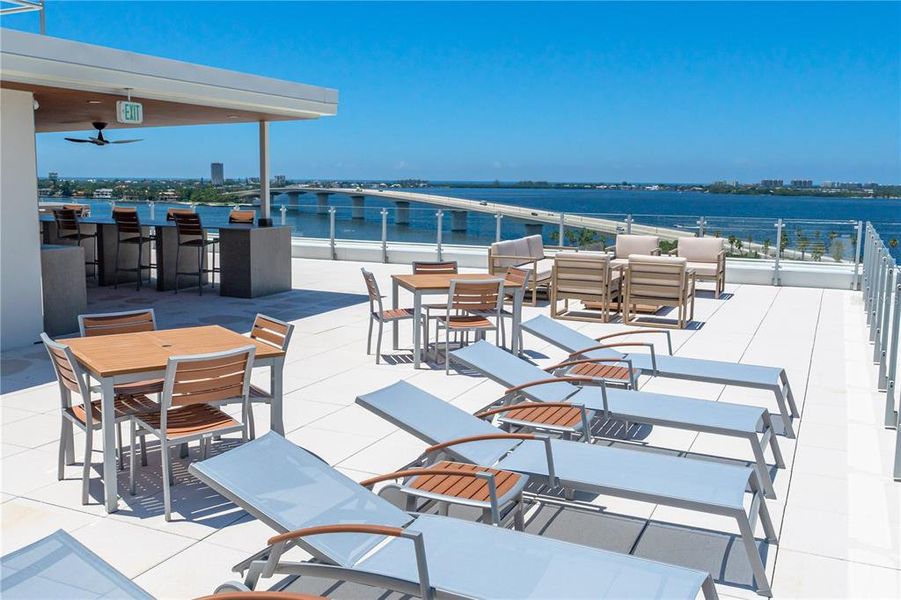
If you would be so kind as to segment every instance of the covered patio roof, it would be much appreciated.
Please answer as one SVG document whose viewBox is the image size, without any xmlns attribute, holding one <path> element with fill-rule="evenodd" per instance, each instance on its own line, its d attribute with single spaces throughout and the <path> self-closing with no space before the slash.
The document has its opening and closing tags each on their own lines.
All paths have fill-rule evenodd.
<svg viewBox="0 0 901 600">
<path fill-rule="evenodd" d="M 35 114 L 35 132 L 69 131 L 91 129 L 94 121 L 107 122 L 109 128 L 185 125 L 313 119 L 337 114 L 338 90 L 270 78 L 13 30 L 4 29 L 0 43 L 0 87 L 31 91 L 39 104 Z M 144 123 L 140 125 L 123 125 L 116 122 L 116 101 L 126 99 L 130 93 L 132 100 L 144 103 Z"/>
</svg>

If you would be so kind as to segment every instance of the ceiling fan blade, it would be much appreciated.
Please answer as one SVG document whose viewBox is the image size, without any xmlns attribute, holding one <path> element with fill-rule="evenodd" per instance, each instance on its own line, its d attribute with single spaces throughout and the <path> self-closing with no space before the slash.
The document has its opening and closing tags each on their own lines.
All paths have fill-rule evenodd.
<svg viewBox="0 0 901 600">
<path fill-rule="evenodd" d="M 71 142 L 82 143 L 91 143 L 91 140 L 87 139 L 69 138 L 68 137 L 63 139 Z"/>
<path fill-rule="evenodd" d="M 132 139 L 130 140 L 123 140 L 107 141 L 107 143 L 120 144 L 132 143 L 137 142 L 143 141 L 143 139 Z"/>
</svg>

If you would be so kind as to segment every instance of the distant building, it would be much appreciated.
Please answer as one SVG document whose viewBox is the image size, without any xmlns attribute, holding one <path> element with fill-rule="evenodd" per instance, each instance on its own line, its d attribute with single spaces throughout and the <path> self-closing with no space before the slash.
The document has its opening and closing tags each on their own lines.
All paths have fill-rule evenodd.
<svg viewBox="0 0 901 600">
<path fill-rule="evenodd" d="M 173 189 L 168 189 L 159 193 L 159 201 L 176 201 L 180 200 L 180 193 Z"/>
<path fill-rule="evenodd" d="M 714 182 L 714 185 L 719 185 L 731 187 L 738 187 L 740 183 L 736 180 L 719 180 Z"/>
<path fill-rule="evenodd" d="M 57 181 L 58 179 L 58 173 L 56 172 L 49 172 L 48 177 L 51 181 Z"/>
<path fill-rule="evenodd" d="M 275 187 L 281 187 L 285 185 L 286 183 L 286 176 L 284 175 L 275 175 L 273 182 Z"/>
<path fill-rule="evenodd" d="M 113 190 L 110 188 L 97 188 L 93 193 L 93 199 L 112 199 Z"/>
<path fill-rule="evenodd" d="M 216 185 L 216 186 L 224 184 L 224 167 L 223 163 L 211 163 L 211 179 L 212 185 Z"/>
<path fill-rule="evenodd" d="M 782 179 L 765 179 L 760 182 L 760 186 L 767 188 L 774 188 L 783 187 L 784 183 Z"/>
<path fill-rule="evenodd" d="M 813 187 L 813 183 L 812 180 L 802 180 L 791 180 L 791 187 L 796 188 L 808 189 Z"/>
</svg>

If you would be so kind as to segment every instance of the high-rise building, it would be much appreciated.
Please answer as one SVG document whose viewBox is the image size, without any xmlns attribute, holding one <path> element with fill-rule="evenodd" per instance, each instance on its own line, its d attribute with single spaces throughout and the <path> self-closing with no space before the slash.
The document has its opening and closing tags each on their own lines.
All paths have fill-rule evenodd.
<svg viewBox="0 0 901 600">
<path fill-rule="evenodd" d="M 760 184 L 762 187 L 769 188 L 774 188 L 783 187 L 783 180 L 777 179 L 763 179 Z"/>
<path fill-rule="evenodd" d="M 49 172 L 48 177 L 51 181 L 57 181 L 58 179 L 58 173 L 56 172 Z"/>
<path fill-rule="evenodd" d="M 275 175 L 274 180 L 273 182 L 275 187 L 281 187 L 285 185 L 286 183 L 286 176 L 284 175 Z"/>
<path fill-rule="evenodd" d="M 223 163 L 211 163 L 211 179 L 212 185 L 224 185 L 224 167 Z"/>
<path fill-rule="evenodd" d="M 791 187 L 796 188 L 801 188 L 805 189 L 812 188 L 813 184 L 812 180 L 803 180 L 798 179 L 794 180 L 791 180 Z"/>
</svg>

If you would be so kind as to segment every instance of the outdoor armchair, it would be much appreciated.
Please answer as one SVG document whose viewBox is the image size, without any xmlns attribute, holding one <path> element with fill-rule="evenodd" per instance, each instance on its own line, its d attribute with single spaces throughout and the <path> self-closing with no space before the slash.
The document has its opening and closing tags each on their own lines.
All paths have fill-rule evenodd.
<svg viewBox="0 0 901 600">
<path fill-rule="evenodd" d="M 597 317 L 586 312 L 570 311 L 570 300 L 580 301 L 586 309 L 600 309 L 600 321 L 605 322 L 609 321 L 611 303 L 615 300 L 618 312 L 621 299 L 622 265 L 612 266 L 609 255 L 605 253 L 591 252 L 560 252 L 555 256 L 550 287 L 550 314 L 552 318 L 591 321 L 597 321 Z M 564 301 L 564 310 L 560 311 L 558 303 Z"/>
<path fill-rule="evenodd" d="M 719 298 L 724 289 L 725 281 L 725 251 L 722 238 L 712 237 L 684 237 L 678 239 L 675 255 L 686 259 L 688 268 L 694 272 L 696 279 L 715 282 L 715 298 Z"/>
</svg>

